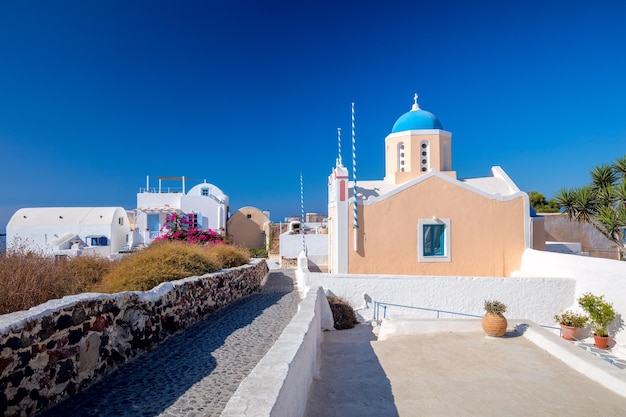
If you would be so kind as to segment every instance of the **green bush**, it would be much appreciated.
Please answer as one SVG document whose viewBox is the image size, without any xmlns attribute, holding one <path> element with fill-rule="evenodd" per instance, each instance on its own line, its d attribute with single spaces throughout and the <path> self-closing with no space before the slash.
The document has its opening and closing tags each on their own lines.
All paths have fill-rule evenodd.
<svg viewBox="0 0 626 417">
<path fill-rule="evenodd" d="M 356 315 L 353 309 L 347 301 L 341 298 L 333 296 L 327 296 L 328 301 L 333 315 L 335 329 L 340 330 L 353 328 L 358 322 Z"/>
<path fill-rule="evenodd" d="M 252 248 L 254 249 L 249 249 L 250 255 L 251 257 L 256 258 L 267 258 L 268 256 L 268 251 L 265 249 L 256 249 Z"/>
<path fill-rule="evenodd" d="M 579 306 L 588 313 L 591 323 L 592 331 L 598 336 L 603 337 L 608 336 L 608 327 L 613 321 L 616 315 L 616 313 L 611 303 L 606 302 L 603 295 L 597 296 L 587 292 L 578 299 Z"/>
</svg>

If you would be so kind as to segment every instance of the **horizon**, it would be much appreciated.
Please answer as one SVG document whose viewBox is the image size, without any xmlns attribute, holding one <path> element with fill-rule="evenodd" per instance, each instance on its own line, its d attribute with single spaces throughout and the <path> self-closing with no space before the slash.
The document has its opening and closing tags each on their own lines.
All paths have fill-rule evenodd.
<svg viewBox="0 0 626 417">
<path fill-rule="evenodd" d="M 626 3 L 613 1 L 596 4 L 574 0 L 565 6 L 531 1 L 522 4 L 489 2 L 478 5 L 457 1 L 426 3 L 398 1 L 382 6 L 358 2 L 260 3 L 245 0 L 235 3 L 191 1 L 180 4 L 158 1 L 87 3 L 65 0 L 52 4 L 4 3 L 0 5 L 0 134 L 2 193 L 0 201 L 0 233 L 4 233 L 10 217 L 22 207 L 121 206 L 130 211 L 136 207 L 136 194 L 147 176 L 183 176 L 205 179 L 229 195 L 231 214 L 248 205 L 270 213 L 272 222 L 300 212 L 300 173 L 303 177 L 304 211 L 327 214 L 327 179 L 338 155 L 337 128 L 342 128 L 342 158 L 351 172 L 350 106 L 355 102 L 358 181 L 384 178 L 385 139 L 398 117 L 410 110 L 416 92 L 420 107 L 435 114 L 452 137 L 452 167 L 461 179 L 488 175 L 492 166 L 500 166 L 522 191 L 539 191 L 549 200 L 561 189 L 586 185 L 593 166 L 614 163 L 625 143 L 626 55 L 621 52 L 626 41 Z"/>
</svg>

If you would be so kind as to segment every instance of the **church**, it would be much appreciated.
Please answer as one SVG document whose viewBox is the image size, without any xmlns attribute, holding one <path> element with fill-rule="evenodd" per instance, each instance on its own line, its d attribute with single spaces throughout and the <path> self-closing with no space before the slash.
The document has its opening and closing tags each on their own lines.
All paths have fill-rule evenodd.
<svg viewBox="0 0 626 417">
<path fill-rule="evenodd" d="M 328 269 L 330 273 L 508 277 L 519 269 L 526 248 L 545 249 L 542 218 L 534 216 L 529 203 L 528 195 L 520 190 L 500 166 L 492 167 L 488 176 L 477 178 L 459 178 L 453 168 L 452 133 L 445 130 L 437 116 L 419 107 L 416 93 L 411 110 L 400 116 L 385 139 L 385 177 L 381 180 L 355 181 L 349 179 L 349 171 L 338 158 L 328 179 L 329 253 Z"/>
</svg>

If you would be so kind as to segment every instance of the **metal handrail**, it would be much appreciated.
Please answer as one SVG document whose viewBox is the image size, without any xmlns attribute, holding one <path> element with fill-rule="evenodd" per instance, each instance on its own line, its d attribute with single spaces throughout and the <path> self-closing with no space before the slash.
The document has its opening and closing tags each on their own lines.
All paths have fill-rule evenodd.
<svg viewBox="0 0 626 417">
<path fill-rule="evenodd" d="M 436 312 L 437 314 L 436 318 L 439 319 L 441 313 L 446 314 L 462 316 L 466 317 L 479 318 L 483 316 L 449 311 L 439 309 L 435 309 L 420 307 L 411 306 L 389 303 L 384 302 L 374 301 L 374 318 L 378 326 L 381 322 L 380 311 L 381 306 L 383 310 L 383 315 L 382 319 L 386 318 L 387 311 L 387 307 L 398 307 L 426 311 Z M 557 330 L 559 331 L 559 336 L 561 336 L 562 329 L 559 327 L 544 325 L 540 325 L 540 327 Z"/>
<path fill-rule="evenodd" d="M 374 318 L 378 325 L 380 322 L 380 309 L 382 306 L 383 312 L 383 319 L 386 318 L 387 307 L 398 307 L 418 310 L 436 312 L 437 314 L 436 318 L 440 318 L 440 313 L 476 318 L 481 318 L 482 316 L 475 315 L 464 313 L 455 312 L 438 309 L 434 309 L 428 308 L 411 306 L 389 303 L 384 302 L 374 301 Z"/>
</svg>

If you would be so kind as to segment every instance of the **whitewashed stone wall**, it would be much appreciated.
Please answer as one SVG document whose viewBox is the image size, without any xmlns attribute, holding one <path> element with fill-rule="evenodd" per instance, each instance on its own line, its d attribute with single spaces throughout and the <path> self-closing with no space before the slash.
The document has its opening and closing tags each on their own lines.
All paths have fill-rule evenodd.
<svg viewBox="0 0 626 417">
<path fill-rule="evenodd" d="M 305 239 L 306 251 L 308 259 L 313 263 L 317 265 L 328 265 L 328 234 L 304 234 Z M 280 237 L 280 253 L 281 259 L 295 259 L 302 250 L 302 235 L 294 234 L 282 234 Z"/>
<path fill-rule="evenodd" d="M 319 373 L 321 343 L 323 330 L 334 330 L 332 312 L 321 286 L 310 290 L 299 305 L 298 313 L 286 328 L 274 345 L 241 384 L 221 414 L 221 417 L 261 417 L 302 416 L 305 410 L 309 389 L 314 377 Z"/>
<path fill-rule="evenodd" d="M 348 301 L 364 319 L 372 319 L 374 314 L 373 305 L 374 301 L 424 308 L 436 309 L 480 316 L 484 314 L 483 306 L 486 299 L 494 299 L 504 302 L 508 307 L 506 317 L 513 319 L 529 319 L 539 324 L 554 325 L 553 314 L 571 305 L 575 291 L 575 281 L 571 279 L 527 277 L 521 278 L 465 277 L 379 275 L 352 275 L 307 273 L 305 278 L 306 286 L 321 286 Z M 412 310 L 390 307 L 387 312 L 395 317 L 406 316 L 432 318 L 437 317 L 435 312 Z M 463 318 L 458 316 L 442 315 L 441 318 Z M 366 303 L 365 294 L 370 301 Z"/>
</svg>

